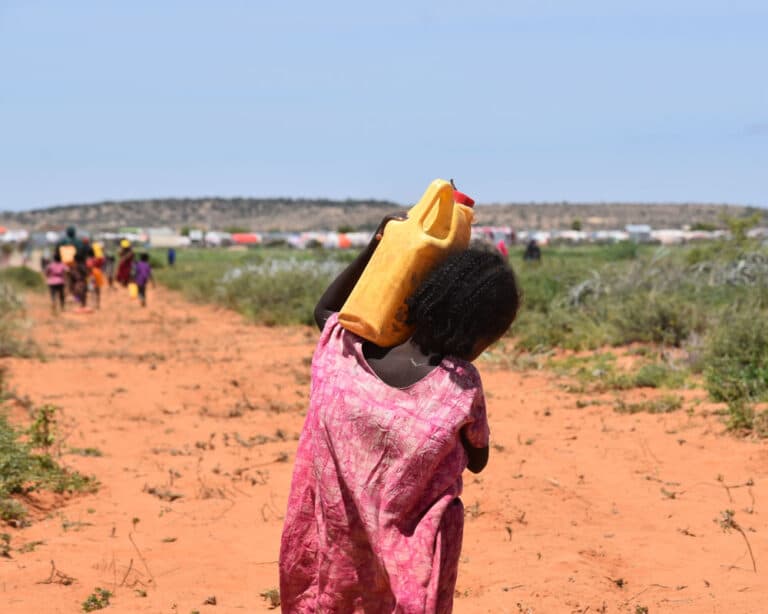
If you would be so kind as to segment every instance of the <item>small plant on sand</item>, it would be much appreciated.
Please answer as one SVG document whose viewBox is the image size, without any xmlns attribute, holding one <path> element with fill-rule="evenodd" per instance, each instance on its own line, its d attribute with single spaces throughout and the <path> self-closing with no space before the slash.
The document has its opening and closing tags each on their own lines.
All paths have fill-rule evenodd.
<svg viewBox="0 0 768 614">
<path fill-rule="evenodd" d="M 589 392 L 602 392 L 610 390 L 626 390 L 638 387 L 663 388 L 679 388 L 685 383 L 686 372 L 661 362 L 649 362 L 641 365 L 635 372 L 619 369 L 616 364 L 616 356 L 609 352 L 596 352 L 585 356 L 571 356 L 564 358 L 550 360 L 545 364 L 559 374 L 574 378 L 579 383 L 568 388 L 572 391 Z"/>
<path fill-rule="evenodd" d="M 29 542 L 28 542 L 17 549 L 19 553 L 27 553 L 34 552 L 37 547 L 46 543 L 42 540 L 34 540 Z"/>
<path fill-rule="evenodd" d="M 745 541 L 752 564 L 754 573 L 757 572 L 756 562 L 752 550 L 751 546 L 744 530 L 734 519 L 734 510 L 725 510 L 720 513 L 720 517 L 715 520 L 725 532 L 729 532 L 732 530 L 739 532 Z"/>
<path fill-rule="evenodd" d="M 86 599 L 82 604 L 82 612 L 90 612 L 106 608 L 110 605 L 110 599 L 113 595 L 110 591 L 97 587 Z"/>
<path fill-rule="evenodd" d="M 10 534 L 6 533 L 0 533 L 0 557 L 9 558 L 11 557 L 10 553 L 11 547 L 10 548 L 11 538 Z"/>
<path fill-rule="evenodd" d="M 636 403 L 627 403 L 618 398 L 614 405 L 614 410 L 619 413 L 627 413 L 631 414 L 643 412 L 656 414 L 663 413 L 667 413 L 681 409 L 683 400 L 680 396 L 666 395 L 660 398 Z"/>
<path fill-rule="evenodd" d="M 726 425 L 729 430 L 737 432 L 748 432 L 752 431 L 755 419 L 755 412 L 752 404 L 742 399 L 728 401 L 726 416 Z"/>
<path fill-rule="evenodd" d="M 55 427 L 55 415 L 58 407 L 49 404 L 45 404 L 37 408 L 35 418 L 28 430 L 28 436 L 29 444 L 34 448 L 38 448 L 43 450 L 47 453 L 55 441 L 54 431 Z"/>
<path fill-rule="evenodd" d="M 80 448 L 76 447 L 72 447 L 67 450 L 68 454 L 83 456 L 88 457 L 102 457 L 103 453 L 100 449 L 93 447 L 88 447 Z"/>
<path fill-rule="evenodd" d="M 268 590 L 267 590 L 260 593 L 260 596 L 267 601 L 269 609 L 274 609 L 280 606 L 281 602 L 280 595 L 278 589 L 273 588 Z"/>
</svg>

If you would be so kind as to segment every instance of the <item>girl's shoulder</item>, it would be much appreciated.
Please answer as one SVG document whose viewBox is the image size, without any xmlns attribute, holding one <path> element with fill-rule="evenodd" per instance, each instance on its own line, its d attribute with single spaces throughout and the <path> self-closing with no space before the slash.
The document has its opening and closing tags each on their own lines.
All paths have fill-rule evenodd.
<svg viewBox="0 0 768 614">
<path fill-rule="evenodd" d="M 482 389 L 482 381 L 478 370 L 472 363 L 456 357 L 449 356 L 443 359 L 441 367 L 447 371 L 452 382 L 461 388 L 466 390 L 471 389 Z"/>
</svg>

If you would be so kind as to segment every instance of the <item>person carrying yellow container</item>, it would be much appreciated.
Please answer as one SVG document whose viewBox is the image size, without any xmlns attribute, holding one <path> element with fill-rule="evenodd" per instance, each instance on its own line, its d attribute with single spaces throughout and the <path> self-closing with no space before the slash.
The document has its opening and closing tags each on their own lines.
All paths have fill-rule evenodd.
<svg viewBox="0 0 768 614">
<path fill-rule="evenodd" d="M 87 306 L 89 271 L 87 263 L 88 259 L 93 257 L 93 250 L 87 238 L 79 239 L 75 227 L 68 227 L 64 238 L 57 244 L 56 248 L 63 262 L 68 265 L 68 286 L 71 293 L 79 305 L 81 313 L 87 311 Z"/>
<path fill-rule="evenodd" d="M 298 447 L 282 535 L 279 562 L 281 600 L 284 612 L 356 611 L 387 612 L 451 612 L 463 534 L 462 474 L 465 468 L 475 473 L 484 469 L 489 457 L 489 428 L 481 378 L 471 361 L 506 332 L 517 314 L 519 298 L 514 272 L 496 252 L 457 248 L 428 271 L 405 299 L 403 324 L 408 336 L 393 347 L 381 347 L 344 327 L 339 313 L 390 237 L 401 237 L 404 220 L 385 218 L 368 247 L 328 287 L 315 307 L 315 319 L 322 332 L 313 358 L 310 402 Z M 386 303 L 388 287 L 380 287 L 374 295 Z M 417 228 L 430 228 L 417 213 Z M 403 240 L 403 250 L 412 250 L 412 243 Z"/>
<path fill-rule="evenodd" d="M 125 287 L 131 282 L 133 273 L 134 253 L 130 241 L 124 238 L 120 243 L 119 257 L 117 268 L 116 279 L 118 283 Z"/>
<path fill-rule="evenodd" d="M 103 248 L 102 244 L 95 241 L 92 245 L 93 256 L 89 258 L 86 262 L 90 277 L 91 286 L 93 290 L 96 309 L 100 308 L 101 289 L 106 286 L 106 279 L 103 271 L 103 267 L 105 262 Z"/>
</svg>

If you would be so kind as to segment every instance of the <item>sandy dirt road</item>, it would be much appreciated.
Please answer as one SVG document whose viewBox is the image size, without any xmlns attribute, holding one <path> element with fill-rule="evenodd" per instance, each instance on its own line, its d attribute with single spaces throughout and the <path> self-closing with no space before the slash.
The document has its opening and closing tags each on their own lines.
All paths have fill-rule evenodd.
<svg viewBox="0 0 768 614">
<path fill-rule="evenodd" d="M 268 328 L 252 326 L 233 313 L 190 303 L 160 288 L 150 293 L 150 307 L 141 309 L 122 292 L 106 295 L 102 312 L 51 318 L 43 296 L 30 296 L 30 313 L 45 360 L 4 359 L 17 395 L 61 407 L 59 422 L 63 463 L 99 478 L 99 493 L 58 500 L 43 496 L 29 528 L 7 528 L 15 548 L 40 540 L 34 549 L 0 560 L 0 612 L 80 613 L 83 600 L 98 586 L 115 593 L 107 612 L 215 613 L 268 611 L 270 603 L 262 594 L 277 587 L 277 551 L 294 454 L 309 390 L 309 363 L 317 333 L 309 328 Z M 726 436 L 717 417 L 707 413 L 702 391 L 685 391 L 687 411 L 663 415 L 619 415 L 598 395 L 566 394 L 552 374 L 499 369 L 482 360 L 479 364 L 487 393 L 493 445 L 489 467 L 479 476 L 465 474 L 466 525 L 455 612 L 597 613 L 602 612 L 768 612 L 768 444 Z M 758 570 L 755 574 L 743 535 L 724 531 L 715 520 L 729 508 L 751 544 Z M 94 457 L 68 453 L 71 448 L 96 448 L 104 455 Z M 50 578 L 52 567 L 75 580 L 67 585 Z M 16 406 L 11 417 L 22 420 L 25 411 Z M 633 399 L 654 391 L 631 391 Z"/>
</svg>

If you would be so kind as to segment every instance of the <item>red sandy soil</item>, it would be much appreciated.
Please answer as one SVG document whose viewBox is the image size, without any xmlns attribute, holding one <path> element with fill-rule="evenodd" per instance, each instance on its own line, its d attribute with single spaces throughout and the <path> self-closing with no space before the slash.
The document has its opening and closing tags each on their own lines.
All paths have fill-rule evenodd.
<svg viewBox="0 0 768 614">
<path fill-rule="evenodd" d="M 277 553 L 294 454 L 308 395 L 309 363 L 317 333 L 309 328 L 267 328 L 250 325 L 235 313 L 187 303 L 175 293 L 150 289 L 150 306 L 143 310 L 123 292 L 107 293 L 100 313 L 51 317 L 43 296 L 29 297 L 35 337 L 46 360 L 4 359 L 17 395 L 60 406 L 60 442 L 64 464 L 97 477 L 102 486 L 97 493 L 56 500 L 43 496 L 29 528 L 5 527 L 15 548 L 40 540 L 35 550 L 0 560 L 0 609 L 3 613 L 76 612 L 96 586 L 115 593 L 107 612 L 214 613 L 267 611 L 270 603 L 260 594 L 278 586 Z M 688 409 L 665 415 L 615 414 L 611 402 L 615 394 L 634 400 L 659 393 L 649 390 L 602 395 L 566 394 L 553 374 L 500 369 L 480 360 L 492 429 L 491 463 L 480 476 L 465 475 L 466 528 L 455 605 L 455 612 L 572 613 L 627 612 L 768 612 L 768 443 L 725 435 L 721 420 L 707 410 L 703 391 L 683 391 Z M 758 570 L 755 574 L 743 535 L 724 531 L 716 520 L 729 508 L 751 544 Z M 71 448 L 98 447 L 102 458 L 65 453 Z M 56 574 L 49 584 L 52 568 L 75 579 L 66 586 Z M 17 406 L 11 416 L 19 421 L 27 415 Z"/>
</svg>

